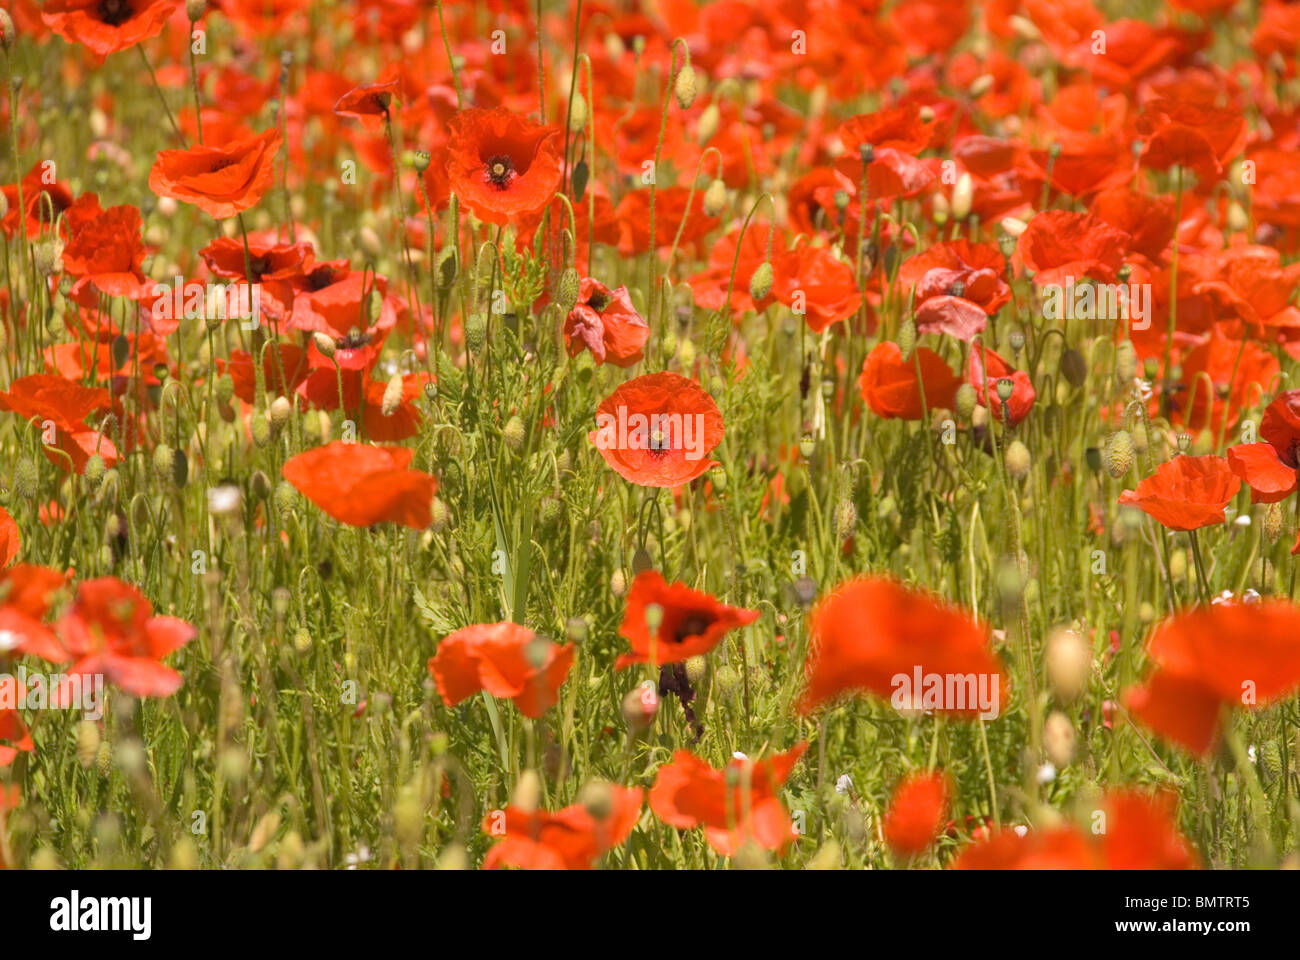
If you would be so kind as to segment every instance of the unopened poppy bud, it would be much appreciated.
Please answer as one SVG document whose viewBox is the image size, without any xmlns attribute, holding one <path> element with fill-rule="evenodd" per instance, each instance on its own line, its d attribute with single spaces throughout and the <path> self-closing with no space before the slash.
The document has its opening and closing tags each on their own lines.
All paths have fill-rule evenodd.
<svg viewBox="0 0 1300 960">
<path fill-rule="evenodd" d="M 4 9 L 0 9 L 0 44 L 6 52 L 11 51 L 16 34 L 14 23 L 8 11 Z"/>
<path fill-rule="evenodd" d="M 1134 346 L 1130 340 L 1123 340 L 1116 346 L 1115 365 L 1117 382 L 1122 385 L 1131 385 L 1136 376 L 1137 370 L 1137 358 Z"/>
<path fill-rule="evenodd" d="M 525 428 L 522 420 L 516 414 L 508 420 L 503 429 L 503 439 L 508 449 L 516 455 L 522 451 L 525 439 Z"/>
<path fill-rule="evenodd" d="M 701 113 L 697 125 L 697 140 L 702 145 L 707 143 L 716 133 L 720 123 L 720 109 L 716 103 L 709 103 Z"/>
<path fill-rule="evenodd" d="M 1263 531 L 1269 543 L 1276 543 L 1283 531 L 1284 523 L 1284 514 L 1279 502 L 1270 503 L 1263 519 Z"/>
<path fill-rule="evenodd" d="M 431 511 L 431 523 L 432 529 L 436 532 L 440 532 L 448 528 L 450 516 L 448 508 L 445 502 L 439 498 L 435 497 L 432 504 Z"/>
<path fill-rule="evenodd" d="M 648 682 L 643 686 L 628 692 L 622 703 L 622 712 L 630 732 L 634 734 L 638 734 L 648 729 L 657 713 L 659 702 L 657 693 L 653 684 Z"/>
<path fill-rule="evenodd" d="M 953 191 L 951 206 L 952 215 L 954 219 L 960 221 L 965 219 L 971 212 L 973 201 L 973 181 L 969 172 L 963 172 L 958 179 Z"/>
<path fill-rule="evenodd" d="M 152 462 L 154 473 L 160 479 L 170 479 L 172 474 L 174 451 L 172 447 L 165 443 L 159 443 L 154 450 Z"/>
<path fill-rule="evenodd" d="M 250 488 L 254 496 L 261 500 L 267 499 L 271 496 L 273 489 L 269 476 L 263 470 L 257 470 L 252 475 L 250 479 Z"/>
<path fill-rule="evenodd" d="M 751 297 L 756 303 L 765 299 L 770 294 L 773 284 L 773 269 L 770 262 L 765 261 L 755 269 L 750 280 L 749 289 Z"/>
<path fill-rule="evenodd" d="M 864 143 L 859 146 L 859 153 L 860 161 L 864 164 L 869 164 L 874 162 L 875 157 L 874 146 L 869 143 Z"/>
<path fill-rule="evenodd" d="M 936 116 L 934 109 L 929 104 L 921 107 L 918 113 L 919 119 L 924 123 L 929 123 L 933 122 Z"/>
<path fill-rule="evenodd" d="M 841 542 L 848 539 L 855 531 L 858 518 L 856 508 L 851 500 L 846 499 L 838 505 L 835 520 L 835 527 L 837 538 Z"/>
<path fill-rule="evenodd" d="M 34 245 L 33 260 L 36 270 L 43 276 L 52 276 L 62 273 L 64 269 L 63 256 L 63 243 L 57 239 L 48 239 Z"/>
<path fill-rule="evenodd" d="M 320 331 L 317 331 L 312 334 L 312 341 L 318 351 L 324 358 L 329 359 L 333 358 L 337 350 L 337 341 L 332 337 Z"/>
<path fill-rule="evenodd" d="M 1134 449 L 1131 435 L 1125 430 L 1120 429 L 1111 434 L 1107 439 L 1103 453 L 1104 460 L 1107 471 L 1113 479 L 1120 479 L 1128 473 L 1134 463 Z"/>
<path fill-rule="evenodd" d="M 486 317 L 481 314 L 472 314 L 465 323 L 465 330 L 466 344 L 472 353 L 477 354 L 482 351 L 486 338 Z"/>
<path fill-rule="evenodd" d="M 688 63 L 677 74 L 674 85 L 674 94 L 680 107 L 687 110 L 692 106 L 697 94 L 697 81 L 695 72 L 692 66 Z"/>
<path fill-rule="evenodd" d="M 176 449 L 173 453 L 170 473 L 172 481 L 178 489 L 182 489 L 187 485 L 189 476 L 187 454 L 181 449 Z"/>
<path fill-rule="evenodd" d="M 969 88 L 969 94 L 972 99 L 977 99 L 983 96 L 993 88 L 995 82 L 995 78 L 992 74 L 986 73 L 977 77 L 971 84 Z"/>
<path fill-rule="evenodd" d="M 1017 439 L 1012 441 L 1008 446 L 1005 452 L 1005 460 L 1008 472 L 1015 480 L 1020 480 L 1028 475 L 1032 462 L 1030 452 L 1024 443 Z"/>
<path fill-rule="evenodd" d="M 187 17 L 191 24 L 200 20 L 206 11 L 207 5 L 206 0 L 186 0 L 185 6 Z"/>
<path fill-rule="evenodd" d="M 912 319 L 908 317 L 903 320 L 899 330 L 897 340 L 901 355 L 904 360 L 910 359 L 916 340 L 916 328 Z"/>
<path fill-rule="evenodd" d="M 586 126 L 588 114 L 586 98 L 580 93 L 576 92 L 573 95 L 568 124 L 571 133 L 580 133 Z"/>
<path fill-rule="evenodd" d="M 621 569 L 617 569 L 612 574 L 610 580 L 610 590 L 613 597 L 617 599 L 621 598 L 627 593 L 627 585 L 626 576 Z"/>
<path fill-rule="evenodd" d="M 7 215 L 9 207 L 7 197 L 2 193 L 0 193 L 0 219 Z"/>
<path fill-rule="evenodd" d="M 569 267 L 563 271 L 559 280 L 557 302 L 561 309 L 566 313 L 576 305 L 580 292 L 581 281 L 577 270 L 573 267 Z"/>
<path fill-rule="evenodd" d="M 84 719 L 77 726 L 77 757 L 83 768 L 89 768 L 96 760 L 101 742 L 101 737 L 98 725 L 95 721 Z"/>
<path fill-rule="evenodd" d="M 264 447 L 270 443 L 272 431 L 270 421 L 266 416 L 255 413 L 250 420 L 250 431 L 254 442 L 257 447 Z"/>
<path fill-rule="evenodd" d="M 1086 683 L 1091 669 L 1092 655 L 1088 644 L 1078 632 L 1068 626 L 1059 626 L 1052 629 L 1047 638 L 1044 667 L 1050 684 L 1057 696 L 1064 701 L 1070 701 L 1081 693 Z"/>
<path fill-rule="evenodd" d="M 703 210 L 708 217 L 717 217 L 724 211 L 727 201 L 726 184 L 720 179 L 714 179 L 705 192 L 703 200 Z"/>
<path fill-rule="evenodd" d="M 700 683 L 704 677 L 707 666 L 707 660 L 703 655 L 698 655 L 687 659 L 685 666 L 688 680 L 692 685 L 696 685 Z"/>
<path fill-rule="evenodd" d="M 955 409 L 960 418 L 964 421 L 970 421 L 977 402 L 977 397 L 975 389 L 969 382 L 963 382 L 958 388 L 955 395 Z"/>
<path fill-rule="evenodd" d="M 644 547 L 639 547 L 634 553 L 631 564 L 632 574 L 636 576 L 645 571 L 653 568 L 653 559 L 649 551 Z"/>
<path fill-rule="evenodd" d="M 378 259 L 384 250 L 379 238 L 375 231 L 369 226 L 362 226 L 358 232 L 357 237 L 358 246 L 368 259 L 374 260 Z"/>
<path fill-rule="evenodd" d="M 404 386 L 403 378 L 400 372 L 394 372 L 386 384 L 381 404 L 381 412 L 384 417 L 391 417 L 399 408 L 403 400 Z"/>
<path fill-rule="evenodd" d="M 725 664 L 714 671 L 714 685 L 720 697 L 726 700 L 731 699 L 739 687 L 741 678 L 736 669 L 729 664 Z"/>
<path fill-rule="evenodd" d="M 587 813 L 597 822 L 603 822 L 611 816 L 614 808 L 612 791 L 609 784 L 604 781 L 588 781 L 579 791 L 578 800 L 583 806 Z"/>
<path fill-rule="evenodd" d="M 106 471 L 106 465 L 102 456 L 96 453 L 88 458 L 84 473 L 85 480 L 92 491 L 97 490 L 104 478 Z"/>
<path fill-rule="evenodd" d="M 292 404 L 285 396 L 279 396 L 270 404 L 269 411 L 270 424 L 277 433 L 287 422 L 292 411 Z"/>
<path fill-rule="evenodd" d="M 1053 711 L 1044 722 L 1043 741 L 1048 757 L 1057 768 L 1068 766 L 1073 759 L 1075 748 L 1075 730 L 1067 715 L 1060 711 Z"/>
</svg>

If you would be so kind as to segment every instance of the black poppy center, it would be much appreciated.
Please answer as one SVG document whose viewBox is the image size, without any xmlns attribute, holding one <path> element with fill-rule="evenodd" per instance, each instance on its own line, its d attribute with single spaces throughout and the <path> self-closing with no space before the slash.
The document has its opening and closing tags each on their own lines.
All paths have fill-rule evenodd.
<svg viewBox="0 0 1300 960">
<path fill-rule="evenodd" d="M 119 26 L 132 17 L 131 3 L 127 0 L 100 0 L 97 9 L 98 20 L 111 26 Z"/>
<path fill-rule="evenodd" d="M 308 277 L 308 285 L 312 291 L 319 291 L 333 284 L 335 280 L 332 270 L 328 268 L 321 268 L 310 273 Z"/>
<path fill-rule="evenodd" d="M 596 291 L 588 298 L 587 305 L 598 313 L 602 312 L 609 302 L 609 297 L 602 292 Z"/>
<path fill-rule="evenodd" d="M 357 349 L 368 345 L 371 339 L 370 333 L 361 331 L 359 328 L 354 327 L 349 330 L 347 335 L 338 341 L 339 348 L 348 349 Z"/>
<path fill-rule="evenodd" d="M 494 155 L 488 159 L 485 166 L 488 179 L 493 185 L 502 190 L 506 189 L 516 174 L 514 163 L 509 155 Z"/>
<path fill-rule="evenodd" d="M 677 625 L 671 638 L 673 642 L 682 643 L 691 637 L 704 634 L 713 621 L 710 617 L 703 613 L 694 612 L 685 616 Z"/>
<path fill-rule="evenodd" d="M 250 259 L 249 266 L 250 278 L 256 281 L 260 281 L 264 273 L 270 270 L 271 266 L 269 258 L 265 256 L 257 256 Z"/>
</svg>

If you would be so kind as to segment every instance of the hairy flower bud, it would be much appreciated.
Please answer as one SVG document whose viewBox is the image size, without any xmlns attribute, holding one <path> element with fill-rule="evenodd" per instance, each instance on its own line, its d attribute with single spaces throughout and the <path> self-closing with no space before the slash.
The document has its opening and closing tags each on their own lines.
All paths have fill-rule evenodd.
<svg viewBox="0 0 1300 960">
<path fill-rule="evenodd" d="M 724 211 L 727 201 L 726 184 L 720 179 L 714 179 L 705 192 L 703 200 L 703 210 L 708 217 L 717 217 Z"/>
<path fill-rule="evenodd" d="M 1007 469 L 1012 478 L 1020 480 L 1028 475 L 1032 462 L 1030 452 L 1024 443 L 1017 439 L 1011 442 L 1005 450 L 1005 460 Z"/>
<path fill-rule="evenodd" d="M 770 262 L 765 261 L 755 269 L 750 279 L 749 288 L 751 297 L 756 303 L 765 299 L 770 294 L 773 284 L 773 268 Z"/>
<path fill-rule="evenodd" d="M 674 94 L 679 105 L 683 109 L 690 109 L 697 95 L 697 79 L 693 67 L 688 63 L 677 74 L 674 85 Z"/>
</svg>

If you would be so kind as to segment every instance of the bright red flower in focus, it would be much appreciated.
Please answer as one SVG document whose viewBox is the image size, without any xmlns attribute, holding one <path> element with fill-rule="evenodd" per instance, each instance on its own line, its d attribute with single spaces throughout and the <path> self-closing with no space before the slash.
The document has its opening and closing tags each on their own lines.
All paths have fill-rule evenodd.
<svg viewBox="0 0 1300 960">
<path fill-rule="evenodd" d="M 722 856 L 732 856 L 749 841 L 774 852 L 783 850 L 798 836 L 778 793 L 807 747 L 807 743 L 801 743 L 789 751 L 758 761 L 735 758 L 722 770 L 717 770 L 687 751 L 676 751 L 671 763 L 660 767 L 649 797 L 650 808 L 663 822 L 678 829 L 691 829 L 703 825 L 709 845 Z"/>
<path fill-rule="evenodd" d="M 226 219 L 255 205 L 272 185 L 275 156 L 282 142 L 279 130 L 272 128 L 259 135 L 220 146 L 196 145 L 184 150 L 161 150 L 150 172 L 149 185 L 155 194 L 193 204 L 216 219 Z"/>
<path fill-rule="evenodd" d="M 619 633 L 631 643 L 633 652 L 619 656 L 616 669 L 639 663 L 665 664 L 679 662 L 709 652 L 731 630 L 754 622 L 760 615 L 759 611 L 729 606 L 721 603 L 708 593 L 694 590 L 681 583 L 668 584 L 659 572 L 647 569 L 636 577 L 628 594 L 625 614 Z M 652 603 L 659 606 L 663 618 L 653 636 L 646 621 L 646 610 Z"/>
<path fill-rule="evenodd" d="M 946 776 L 939 772 L 911 774 L 900 781 L 894 792 L 883 821 L 883 833 L 886 841 L 896 854 L 914 856 L 924 851 L 939 835 L 947 812 L 950 790 Z"/>
<path fill-rule="evenodd" d="M 612 290 L 592 278 L 583 278 L 580 283 L 578 300 L 565 319 L 563 333 L 570 356 L 576 356 L 585 347 L 590 350 L 598 365 L 608 362 L 620 367 L 630 367 L 642 359 L 642 350 L 649 336 L 649 327 L 634 307 L 626 287 L 622 286 Z"/>
<path fill-rule="evenodd" d="M 483 832 L 502 839 L 487 852 L 482 868 L 486 870 L 504 868 L 590 870 L 596 859 L 625 841 L 640 817 L 644 798 L 643 789 L 608 785 L 602 788 L 608 792 L 608 809 L 595 814 L 584 804 L 575 804 L 553 813 L 541 810 L 529 812 L 511 804 L 502 811 L 490 811 L 483 820 Z"/>
<path fill-rule="evenodd" d="M 107 680 L 129 693 L 141 697 L 165 697 L 175 693 L 183 683 L 181 675 L 161 662 L 165 657 L 188 644 L 198 633 L 187 621 L 172 616 L 154 616 L 152 603 L 135 587 L 111 576 L 83 582 L 79 585 L 72 605 L 56 626 L 59 641 L 67 659 L 74 661 L 66 672 L 70 675 L 103 674 Z M 66 686 L 57 695 L 63 700 Z"/>
<path fill-rule="evenodd" d="M 1225 521 L 1224 509 L 1240 489 L 1240 481 L 1225 458 L 1211 455 L 1196 457 L 1181 455 L 1160 465 L 1155 474 L 1140 481 L 1135 491 L 1123 491 L 1119 498 L 1119 504 L 1133 504 L 1167 528 L 1174 530 L 1189 531 Z"/>
<path fill-rule="evenodd" d="M 559 689 L 572 665 L 575 649 L 572 643 L 560 646 L 517 623 L 502 622 L 467 626 L 446 636 L 428 662 L 428 668 L 445 703 L 451 708 L 474 694 L 484 690 L 495 697 L 513 700 L 522 714 L 537 719 L 557 701 Z"/>
<path fill-rule="evenodd" d="M 538 214 L 545 208 L 560 185 L 562 167 L 556 140 L 559 128 L 540 125 L 498 106 L 492 109 L 473 108 L 461 112 L 452 119 L 447 163 L 451 191 L 483 221 L 501 225 Z"/>
<path fill-rule="evenodd" d="M 339 522 L 353 526 L 369 526 L 380 523 L 396 523 L 422 530 L 430 524 L 432 503 L 437 487 L 435 477 L 409 467 L 416 451 L 394 446 L 378 446 L 334 441 L 293 456 L 282 468 L 283 477 L 315 504 Z"/>
<path fill-rule="evenodd" d="M 1234 475 L 1251 487 L 1252 503 L 1272 503 L 1281 501 L 1295 491 L 1297 484 L 1297 469 L 1282 462 L 1273 446 L 1265 442 L 1229 446 L 1226 452 L 1228 464 Z"/>
<path fill-rule="evenodd" d="M 806 713 L 845 693 L 865 691 L 892 701 L 898 692 L 897 677 L 906 676 L 910 682 L 916 673 L 987 677 L 985 689 L 997 696 L 999 710 L 1007 701 L 1007 679 L 998 660 L 991 650 L 988 627 L 960 608 L 944 604 L 930 594 L 903 585 L 888 577 L 866 576 L 843 582 L 812 611 L 809 622 L 813 650 L 806 663 L 807 687 L 797 708 Z M 944 704 L 937 708 L 953 715 L 971 717 L 981 712 L 978 703 Z"/>
</svg>

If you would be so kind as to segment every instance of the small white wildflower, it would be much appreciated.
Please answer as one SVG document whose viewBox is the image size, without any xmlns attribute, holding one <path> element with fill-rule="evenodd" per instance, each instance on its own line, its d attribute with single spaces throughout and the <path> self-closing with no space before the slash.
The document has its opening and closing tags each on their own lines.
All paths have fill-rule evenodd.
<svg viewBox="0 0 1300 960">
<path fill-rule="evenodd" d="M 7 630 L 0 630 L 0 653 L 7 652 L 16 648 L 23 638 L 14 631 Z"/>
<path fill-rule="evenodd" d="M 841 795 L 850 793 L 853 789 L 853 783 L 849 774 L 843 774 L 837 780 L 835 786 L 836 792 Z"/>
<path fill-rule="evenodd" d="M 1261 599 L 1261 595 L 1253 588 L 1249 588 L 1242 594 L 1242 601 L 1249 604 L 1258 603 Z"/>
<path fill-rule="evenodd" d="M 1250 526 L 1251 522 L 1251 515 L 1243 513 L 1234 519 L 1234 524 L 1240 526 Z"/>
<path fill-rule="evenodd" d="M 1233 600 L 1234 594 L 1229 590 L 1225 589 L 1218 595 L 1212 599 L 1212 604 L 1220 604 L 1229 602 Z"/>
<path fill-rule="evenodd" d="M 1134 385 L 1134 392 L 1138 399 L 1144 402 L 1149 400 L 1153 394 L 1152 382 L 1141 378 L 1135 378 Z"/>
<path fill-rule="evenodd" d="M 1055 779 L 1057 772 L 1055 765 L 1050 762 L 1046 762 L 1038 768 L 1036 775 L 1037 781 L 1040 785 L 1050 783 Z"/>
<path fill-rule="evenodd" d="M 1027 835 L 1028 831 L 1028 827 L 1026 825 L 1018 824 L 1011 827 L 1017 836 L 1023 837 Z"/>
<path fill-rule="evenodd" d="M 240 508 L 242 500 L 242 492 L 238 486 L 231 484 L 225 484 L 207 490 L 209 513 L 216 516 L 226 516 L 236 513 Z"/>
</svg>

